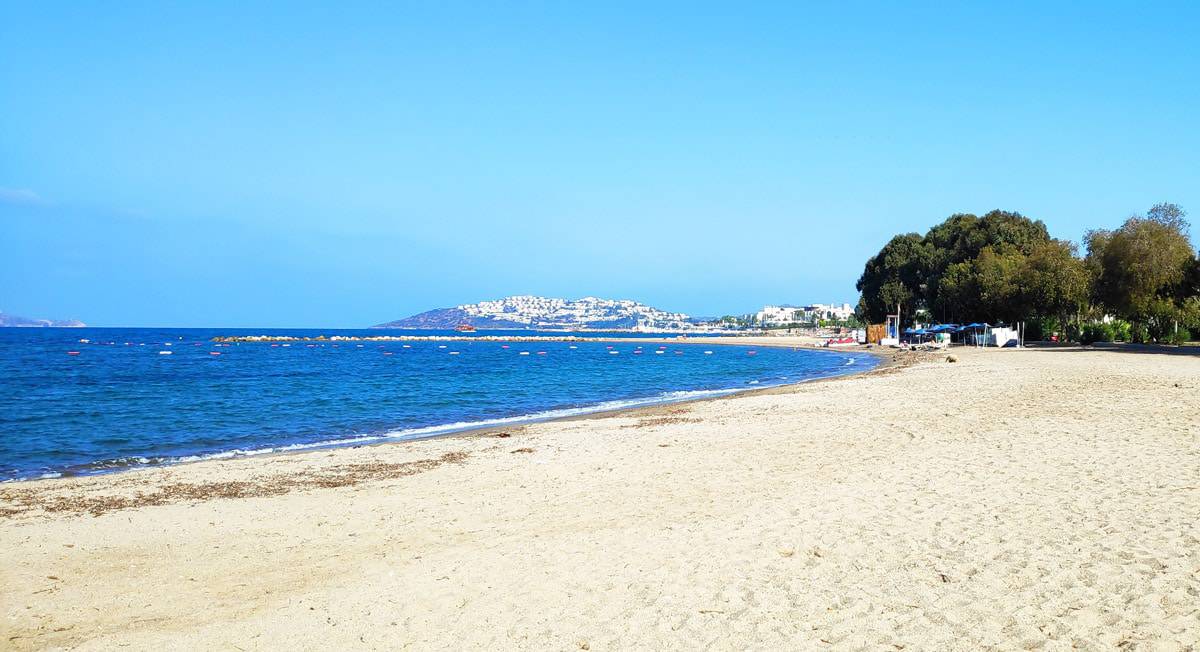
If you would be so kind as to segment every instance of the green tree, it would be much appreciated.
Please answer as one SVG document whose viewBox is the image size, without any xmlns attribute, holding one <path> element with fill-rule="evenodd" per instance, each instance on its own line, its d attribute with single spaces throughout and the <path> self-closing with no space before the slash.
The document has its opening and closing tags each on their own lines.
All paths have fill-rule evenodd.
<svg viewBox="0 0 1200 652">
<path fill-rule="evenodd" d="M 975 260 L 974 264 L 978 287 L 980 310 L 991 319 L 1013 321 L 1020 318 L 1026 308 L 1020 304 L 1021 292 L 1019 278 L 1024 266 L 1025 258 L 1020 252 L 1012 248 L 995 248 L 986 245 Z"/>
<path fill-rule="evenodd" d="M 1021 313 L 1014 301 L 1020 298 L 1018 274 L 1024 257 L 1051 241 L 1045 225 L 1014 212 L 994 210 L 981 217 L 970 214 L 955 214 L 933 227 L 922 237 L 912 234 L 896 236 L 866 265 L 857 287 L 862 292 L 857 315 L 865 321 L 877 322 L 893 311 L 897 303 L 910 307 L 909 316 L 924 308 L 931 317 L 945 321 L 1013 318 Z"/>
<path fill-rule="evenodd" d="M 858 318 L 869 323 L 879 323 L 900 304 L 902 310 L 911 309 L 923 291 L 923 281 L 928 263 L 927 250 L 921 237 L 913 232 L 893 237 L 878 254 L 870 259 L 856 285 L 861 294 L 857 310 Z"/>
<path fill-rule="evenodd" d="M 1063 329 L 1069 322 L 1077 320 L 1078 315 L 1086 308 L 1090 291 L 1090 274 L 1084 262 L 1076 256 L 1076 246 L 1069 241 L 1054 240 L 1034 248 L 1025 259 L 1019 278 L 1022 307 L 1028 312 L 1021 316 L 1030 318 L 1055 317 Z"/>
<path fill-rule="evenodd" d="M 1131 216 L 1121 227 L 1113 231 L 1095 231 L 1088 234 L 1088 266 L 1095 275 L 1093 298 L 1110 312 L 1145 326 L 1151 337 L 1160 338 L 1173 331 L 1177 322 L 1186 318 L 1183 305 L 1194 290 L 1190 286 L 1196 263 L 1196 254 L 1188 238 L 1184 211 L 1175 204 L 1158 204 L 1150 209 L 1145 217 Z"/>
<path fill-rule="evenodd" d="M 982 308 L 978 296 L 980 289 L 977 262 L 984 250 L 990 248 L 993 255 L 1009 256 L 1013 250 L 1026 254 L 1036 246 L 1049 241 L 1049 235 L 1043 223 L 1026 218 L 1018 213 L 994 210 L 981 217 L 969 214 L 956 214 L 930 229 L 925 236 L 924 242 L 929 250 L 929 265 L 926 273 L 924 304 L 934 316 L 944 321 L 955 321 L 962 315 L 976 315 Z M 1001 279 L 989 278 L 994 282 Z"/>
</svg>

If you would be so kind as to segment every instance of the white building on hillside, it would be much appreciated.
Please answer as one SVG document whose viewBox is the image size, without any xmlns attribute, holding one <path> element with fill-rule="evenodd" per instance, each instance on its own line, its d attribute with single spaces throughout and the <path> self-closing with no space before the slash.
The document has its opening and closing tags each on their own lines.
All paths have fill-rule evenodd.
<svg viewBox="0 0 1200 652">
<path fill-rule="evenodd" d="M 755 315 L 757 322 L 764 326 L 779 326 L 794 323 L 809 324 L 824 320 L 844 321 L 854 314 L 854 310 L 849 303 L 839 304 L 821 304 L 817 303 L 802 306 L 784 305 L 767 305 Z"/>
<path fill-rule="evenodd" d="M 786 305 L 767 305 L 755 315 L 757 322 L 762 325 L 782 325 L 792 323 L 799 323 L 805 321 L 804 316 L 804 309 L 798 306 Z"/>
</svg>

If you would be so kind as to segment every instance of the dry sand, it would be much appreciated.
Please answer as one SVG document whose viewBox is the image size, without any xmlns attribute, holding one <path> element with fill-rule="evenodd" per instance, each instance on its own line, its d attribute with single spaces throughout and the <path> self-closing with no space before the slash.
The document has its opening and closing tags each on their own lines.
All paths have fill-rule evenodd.
<svg viewBox="0 0 1200 652">
<path fill-rule="evenodd" d="M 0 490 L 0 647 L 110 649 L 703 649 L 1187 649 L 1200 643 L 1200 357 L 1074 350 L 964 351 L 955 365 L 939 357 L 906 368 L 775 391 L 589 419 L 539 424 L 483 435 L 244 460 L 209 462 L 93 478 L 17 483 Z"/>
</svg>

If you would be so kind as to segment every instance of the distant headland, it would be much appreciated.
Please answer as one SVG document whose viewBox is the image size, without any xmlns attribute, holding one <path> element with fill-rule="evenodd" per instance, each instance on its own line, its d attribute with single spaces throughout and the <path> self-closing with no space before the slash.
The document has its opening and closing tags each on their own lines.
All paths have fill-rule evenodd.
<svg viewBox="0 0 1200 652">
<path fill-rule="evenodd" d="M 450 329 L 462 327 L 485 330 L 506 329 L 603 330 L 687 330 L 702 327 L 702 322 L 682 313 L 665 311 L 632 300 L 589 297 L 573 300 L 535 296 L 511 296 L 501 299 L 427 311 L 405 318 L 373 326 L 382 329 Z"/>
<path fill-rule="evenodd" d="M 81 321 L 73 319 L 63 320 L 41 319 L 28 318 L 5 313 L 0 310 L 0 327 L 86 327 L 85 323 Z"/>
</svg>

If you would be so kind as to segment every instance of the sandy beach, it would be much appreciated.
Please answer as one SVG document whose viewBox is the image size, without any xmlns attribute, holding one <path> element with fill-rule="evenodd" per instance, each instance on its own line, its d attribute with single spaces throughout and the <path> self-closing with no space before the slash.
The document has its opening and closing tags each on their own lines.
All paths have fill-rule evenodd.
<svg viewBox="0 0 1200 652">
<path fill-rule="evenodd" d="M 874 373 L 718 399 L 434 440 L 200 463 L 101 476 L 0 485 L 0 647 L 11 649 L 763 649 L 1189 649 L 1200 645 L 1200 356 L 1062 348 L 955 352 L 956 364 L 934 354 Z"/>
</svg>

